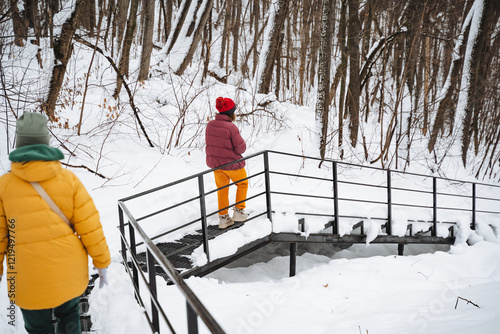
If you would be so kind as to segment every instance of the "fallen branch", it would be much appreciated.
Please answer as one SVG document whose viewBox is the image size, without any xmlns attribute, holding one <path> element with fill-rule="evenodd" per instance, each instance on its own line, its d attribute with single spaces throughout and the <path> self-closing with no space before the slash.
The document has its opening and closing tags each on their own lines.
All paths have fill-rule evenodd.
<svg viewBox="0 0 500 334">
<path fill-rule="evenodd" d="M 149 143 L 150 147 L 154 147 L 154 146 L 146 132 L 141 120 L 140 120 L 138 112 L 139 109 L 135 106 L 132 93 L 126 82 L 112 58 L 108 56 L 98 47 L 81 38 L 79 35 L 75 34 L 75 40 L 91 48 L 100 53 L 107 59 L 118 75 L 122 77 L 123 82 L 122 82 L 129 96 L 129 102 L 136 118 L 144 135 Z"/>
<path fill-rule="evenodd" d="M 471 301 L 466 299 L 459 296 L 458 295 L 456 303 L 455 308 L 456 309 L 458 305 L 458 303 L 460 299 L 465 301 L 468 303 L 466 304 L 471 304 L 478 308 L 480 308 L 479 306 Z"/>
<path fill-rule="evenodd" d="M 86 166 L 82 165 L 79 166 L 67 164 L 68 163 L 61 162 L 61 164 L 67 167 L 76 168 L 81 168 L 85 169 L 98 176 L 104 179 L 109 179 L 109 178 L 104 176 L 96 171 L 93 170 Z"/>
</svg>

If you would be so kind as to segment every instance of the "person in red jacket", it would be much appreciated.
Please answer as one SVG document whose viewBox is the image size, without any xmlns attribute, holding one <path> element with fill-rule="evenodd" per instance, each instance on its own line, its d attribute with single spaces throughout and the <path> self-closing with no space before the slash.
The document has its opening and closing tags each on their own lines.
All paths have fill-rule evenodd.
<svg viewBox="0 0 500 334">
<path fill-rule="evenodd" d="M 245 201 L 247 196 L 248 184 L 247 175 L 245 169 L 245 161 L 241 161 L 229 164 L 242 158 L 242 154 L 246 151 L 246 142 L 241 136 L 237 126 L 232 122 L 236 119 L 234 114 L 236 106 L 233 100 L 229 98 L 218 97 L 216 100 L 216 108 L 218 112 L 213 120 L 208 123 L 206 130 L 206 163 L 211 168 L 221 168 L 214 171 L 215 181 L 218 189 L 219 228 L 225 228 L 234 224 L 234 221 L 245 221 L 248 216 L 244 210 L 246 206 Z M 228 215 L 229 200 L 229 184 L 231 180 L 237 186 L 236 197 L 233 218 Z"/>
</svg>

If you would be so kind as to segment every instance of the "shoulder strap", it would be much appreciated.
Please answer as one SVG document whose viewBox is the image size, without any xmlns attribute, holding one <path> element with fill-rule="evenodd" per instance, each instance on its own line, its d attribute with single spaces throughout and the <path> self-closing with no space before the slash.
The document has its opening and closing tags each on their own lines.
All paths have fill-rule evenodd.
<svg viewBox="0 0 500 334">
<path fill-rule="evenodd" d="M 52 199 L 38 182 L 30 182 L 31 184 L 39 194 L 47 203 L 52 210 L 71 228 L 73 229 L 73 228 L 69 220 Z"/>
</svg>

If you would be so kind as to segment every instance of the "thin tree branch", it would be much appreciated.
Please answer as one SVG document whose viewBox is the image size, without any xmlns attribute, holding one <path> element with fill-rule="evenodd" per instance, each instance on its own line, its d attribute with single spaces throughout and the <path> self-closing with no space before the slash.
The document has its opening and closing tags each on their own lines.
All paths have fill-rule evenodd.
<svg viewBox="0 0 500 334">
<path fill-rule="evenodd" d="M 83 97 L 80 115 L 77 134 L 80 135 L 81 133 L 81 128 L 85 103 L 86 98 L 88 89 L 88 83 L 91 72 L 92 65 L 95 57 L 96 50 L 100 35 L 101 29 L 102 20 L 102 16 L 99 17 L 98 30 L 96 40 L 91 60 L 89 66 L 86 78 L 84 89 Z"/>
<path fill-rule="evenodd" d="M 133 98 L 133 95 L 127 83 L 123 77 L 113 59 L 105 54 L 103 50 L 96 46 L 83 39 L 79 35 L 75 34 L 75 40 L 95 50 L 103 55 L 109 62 L 118 75 L 122 77 L 123 84 L 129 96 L 129 102 L 131 107 L 143 133 L 149 143 L 150 147 L 154 147 L 154 146 L 145 130 L 144 126 L 142 122 L 139 117 L 138 110 L 139 110 L 135 105 Z"/>
<path fill-rule="evenodd" d="M 98 176 L 104 179 L 108 179 L 109 181 L 109 178 L 101 174 L 96 171 L 95 171 L 84 165 L 79 165 L 79 166 L 67 164 L 68 163 L 61 162 L 61 164 L 67 167 L 76 168 L 80 168 L 85 169 Z"/>
<path fill-rule="evenodd" d="M 466 304 L 471 304 L 478 308 L 481 308 L 478 305 L 467 299 L 463 298 L 459 296 L 458 295 L 455 307 L 455 309 L 457 309 L 458 303 L 460 299 L 465 301 L 468 303 Z"/>
</svg>

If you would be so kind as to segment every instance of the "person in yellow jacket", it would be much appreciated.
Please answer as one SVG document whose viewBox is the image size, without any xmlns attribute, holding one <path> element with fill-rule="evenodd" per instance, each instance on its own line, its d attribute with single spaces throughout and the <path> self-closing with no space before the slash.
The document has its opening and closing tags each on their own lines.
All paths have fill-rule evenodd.
<svg viewBox="0 0 500 334">
<path fill-rule="evenodd" d="M 0 273 L 7 282 L 9 296 L 11 305 L 17 304 L 22 311 L 26 330 L 30 333 L 54 333 L 53 314 L 57 320 L 57 333 L 81 333 L 80 323 L 79 298 L 84 292 L 89 282 L 88 255 L 92 257 L 94 266 L 98 269 L 101 287 L 107 283 L 106 270 L 111 261 L 108 247 L 97 210 L 92 199 L 77 176 L 69 170 L 62 168 L 60 160 L 64 158 L 63 154 L 59 149 L 49 146 L 50 137 L 47 127 L 47 118 L 39 113 L 25 113 L 17 119 L 16 136 L 16 148 L 9 156 L 12 170 L 0 177 Z M 45 191 L 70 222 L 68 225 L 49 205 L 30 182 L 37 182 Z M 6 268 L 2 267 L 6 258 Z"/>
</svg>

